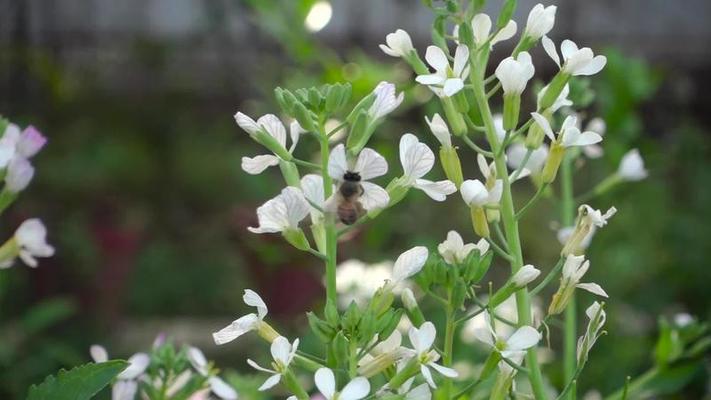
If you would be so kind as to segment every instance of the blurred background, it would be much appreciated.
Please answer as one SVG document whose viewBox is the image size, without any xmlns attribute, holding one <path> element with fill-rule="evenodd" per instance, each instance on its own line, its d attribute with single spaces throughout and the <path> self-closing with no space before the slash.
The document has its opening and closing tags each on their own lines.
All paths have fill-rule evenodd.
<svg viewBox="0 0 711 400">
<path fill-rule="evenodd" d="M 243 363 L 245 354 L 263 353 L 266 348 L 253 337 L 217 349 L 209 335 L 246 311 L 240 297 L 245 287 L 262 293 L 280 330 L 305 335 L 305 311 L 322 306 L 321 264 L 274 236 L 250 234 L 245 228 L 256 224 L 255 209 L 284 185 L 277 169 L 256 178 L 240 171 L 240 157 L 259 154 L 259 148 L 233 121 L 237 109 L 255 117 L 277 109 L 271 90 L 278 85 L 291 89 L 338 81 L 351 82 L 356 100 L 386 79 L 406 92 L 406 101 L 378 131 L 371 145 L 394 161 L 399 135 L 408 131 L 435 145 L 422 117 L 439 111 L 426 89 L 415 87 L 409 67 L 377 49 L 386 34 L 400 27 L 409 31 L 422 56 L 430 40 L 431 12 L 415 0 L 376 0 L 317 2 L 313 0 L 0 0 L 0 113 L 20 125 L 33 124 L 49 137 L 49 146 L 35 159 L 37 173 L 31 186 L 3 216 L 2 237 L 8 237 L 25 217 L 40 217 L 47 223 L 57 254 L 33 270 L 20 265 L 0 273 L 0 399 L 23 399 L 27 386 L 62 367 L 87 362 L 89 344 L 102 343 L 118 358 L 149 348 L 158 333 L 201 347 L 222 369 L 250 372 Z M 587 117 L 600 116 L 606 121 L 605 156 L 580 166 L 575 192 L 584 193 L 613 171 L 628 148 L 639 147 L 651 174 L 647 180 L 622 186 L 591 202 L 597 208 L 617 207 L 620 213 L 596 237 L 589 254 L 593 264 L 589 280 L 601 283 L 609 294 L 609 334 L 600 341 L 579 387 L 608 393 L 651 367 L 658 318 L 685 311 L 705 321 L 711 311 L 711 243 L 711 77 L 711 3 L 706 0 L 665 1 L 657 0 L 560 1 L 553 39 L 570 38 L 608 56 L 608 67 L 589 84 L 575 85 L 573 95 Z M 369 263 L 391 259 L 416 243 L 435 247 L 452 227 L 469 233 L 459 196 L 437 205 L 418 192 L 362 229 L 340 248 L 341 261 L 355 257 Z M 555 262 L 559 248 L 554 236 L 558 211 L 546 200 L 523 224 L 526 262 L 548 269 Z M 684 375 L 685 394 L 673 398 L 701 398 L 707 393 L 705 364 Z M 555 66 L 539 47 L 532 52 L 539 78 L 553 76 Z M 520 0 L 516 18 L 521 29 L 534 2 Z M 512 41 L 496 45 L 492 66 L 511 51 Z M 473 158 L 463 160 L 468 176 L 478 176 Z M 529 184 L 520 184 L 520 196 L 533 194 Z M 551 376 L 560 380 L 560 372 L 552 365 Z"/>
</svg>

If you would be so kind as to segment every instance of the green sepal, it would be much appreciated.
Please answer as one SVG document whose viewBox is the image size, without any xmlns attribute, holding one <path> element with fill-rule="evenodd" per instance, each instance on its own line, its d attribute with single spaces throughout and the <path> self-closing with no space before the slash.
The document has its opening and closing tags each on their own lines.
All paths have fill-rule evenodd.
<svg viewBox="0 0 711 400">
<path fill-rule="evenodd" d="M 513 15 L 517 5 L 517 0 L 505 0 L 504 4 L 497 20 L 497 28 L 501 29 L 505 27 L 511 19 Z"/>
<path fill-rule="evenodd" d="M 344 313 L 341 321 L 343 328 L 352 333 L 356 331 L 359 322 L 361 317 L 361 313 L 357 304 L 353 300 Z"/>
<path fill-rule="evenodd" d="M 331 326 L 336 327 L 340 324 L 340 316 L 337 309 L 337 306 L 329 298 L 326 302 L 324 308 L 324 315 L 326 320 Z"/>
<path fill-rule="evenodd" d="M 340 365 L 347 365 L 350 358 L 349 346 L 349 342 L 345 335 L 343 331 L 339 331 L 335 336 L 331 344 L 336 362 Z"/>
<path fill-rule="evenodd" d="M 326 321 L 320 319 L 312 312 L 307 312 L 307 317 L 309 325 L 312 331 L 321 342 L 326 343 L 330 343 L 335 335 L 336 333 L 335 329 L 329 325 Z"/>
</svg>

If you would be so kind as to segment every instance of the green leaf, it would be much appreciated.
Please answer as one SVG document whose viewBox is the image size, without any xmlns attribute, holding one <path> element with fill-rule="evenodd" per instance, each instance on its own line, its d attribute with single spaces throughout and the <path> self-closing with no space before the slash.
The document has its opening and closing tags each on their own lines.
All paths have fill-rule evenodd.
<svg viewBox="0 0 711 400">
<path fill-rule="evenodd" d="M 128 366 L 127 362 L 120 360 L 112 360 L 110 361 L 96 364 L 92 363 L 77 367 L 69 371 L 60 370 L 56 377 L 52 375 L 48 376 L 41 384 L 30 387 L 27 400 L 86 400 L 90 399 L 106 386 L 121 372 Z"/>
</svg>

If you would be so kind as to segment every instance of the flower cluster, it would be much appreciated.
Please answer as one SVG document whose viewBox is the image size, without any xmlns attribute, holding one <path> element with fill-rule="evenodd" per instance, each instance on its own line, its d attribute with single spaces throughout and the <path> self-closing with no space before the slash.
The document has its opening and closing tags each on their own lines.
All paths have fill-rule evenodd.
<svg viewBox="0 0 711 400">
<path fill-rule="evenodd" d="M 30 184 L 35 172 L 31 159 L 47 144 L 47 138 L 32 125 L 22 129 L 17 125 L 0 118 L 0 132 L 4 132 L 0 138 L 0 175 L 4 177 L 4 185 L 0 194 L 0 213 L 8 207 L 16 200 L 19 194 Z M 8 268 L 14 265 L 15 259 L 19 257 L 25 264 L 35 268 L 38 264 L 37 258 L 51 257 L 54 253 L 54 248 L 46 242 L 47 231 L 41 220 L 34 218 L 25 221 L 16 229 L 15 234 L 0 247 L 0 268 Z"/>
<path fill-rule="evenodd" d="M 433 34 L 434 44 L 427 47 L 422 60 L 408 33 L 401 29 L 387 35 L 380 47 L 387 56 L 401 58 L 415 73 L 414 81 L 433 92 L 443 111 L 423 118 L 440 146 L 437 154 L 413 132 L 400 134 L 398 158 L 403 172 L 368 144 L 380 125 L 402 105 L 405 95 L 393 83 L 380 82 L 350 109 L 351 86 L 338 84 L 291 91 L 277 87 L 275 93 L 282 117 L 270 113 L 255 120 L 238 111 L 235 116 L 238 125 L 270 153 L 242 160 L 242 168 L 251 175 L 278 165 L 286 187 L 256 210 L 258 225 L 247 229 L 254 234 L 281 234 L 290 245 L 325 262 L 326 299 L 323 313 L 307 312 L 309 327 L 325 351 L 312 355 L 299 348 L 300 339 L 283 336 L 269 321 L 266 303 L 253 290 L 245 290 L 244 303 L 257 309 L 212 334 L 216 344 L 223 345 L 253 331 L 271 346 L 271 366 L 247 360 L 254 369 L 269 375 L 258 390 L 283 390 L 294 399 L 307 399 L 314 389 L 327 399 L 356 400 L 365 398 L 450 399 L 468 395 L 472 387 L 455 368 L 454 338 L 458 325 L 466 322 L 464 334 L 481 343 L 485 360 L 477 382 L 496 374 L 489 398 L 506 399 L 518 379 L 526 379 L 536 400 L 548 399 L 538 359 L 538 348 L 549 323 L 575 304 L 577 287 L 600 297 L 608 296 L 599 284 L 580 282 L 591 265 L 584 254 L 594 231 L 605 226 L 617 209 L 604 212 L 585 204 L 579 206 L 577 220 L 572 182 L 573 165 L 583 157 L 600 159 L 605 125 L 600 119 L 592 119 L 583 129 L 569 83 L 601 72 L 607 59 L 564 39 L 559 51 L 548 35 L 555 25 L 556 7 L 537 4 L 530 12 L 513 51 L 487 73 L 494 46 L 515 37 L 519 27 L 512 17 L 516 2 L 507 0 L 495 24 L 476 1 L 464 7 L 450 1 L 445 9 L 426 2 L 438 15 Z M 435 202 L 444 202 L 458 191 L 475 240 L 451 229 L 435 251 L 419 245 L 401 253 L 394 262 L 385 261 L 374 264 L 350 259 L 337 265 L 338 242 L 349 239 L 349 232 L 386 213 L 414 192 L 416 188 Z M 556 266 L 541 269 L 525 262 L 518 226 L 528 210 L 541 200 L 555 201 L 552 185 L 561 180 L 559 238 L 563 246 Z M 566 391 L 580 372 L 606 321 L 602 304 L 594 302 L 587 312 L 590 322 L 575 349 L 576 330 L 565 328 Z M 648 175 L 638 151 L 633 150 L 623 158 L 618 169 L 591 191 L 588 201 L 622 181 L 639 181 Z M 531 84 L 535 71 L 532 49 L 539 44 L 560 69 L 552 79 L 540 86 Z M 483 284 L 495 256 L 510 265 L 510 275 L 503 282 Z M 475 153 L 479 172 L 469 178 L 464 176 L 458 142 Z M 526 202 L 514 202 L 512 185 L 530 181 L 536 193 Z M 542 303 L 545 296 L 538 296 L 557 276 L 560 283 L 548 302 L 547 313 L 534 312 L 533 302 Z M 438 327 L 419 302 L 435 300 L 444 315 L 444 326 Z M 310 154 L 299 144 L 312 138 L 318 143 L 318 154 Z M 501 115 L 492 113 L 491 97 L 502 99 Z M 535 108 L 522 112 L 522 97 L 535 99 Z M 444 178 L 434 178 L 438 155 Z M 298 376 L 303 371 L 314 378 L 305 381 Z M 502 308 L 510 308 L 514 317 L 503 315 Z M 444 32 L 449 22 L 455 26 L 453 32 Z M 410 346 L 402 344 L 405 331 Z"/>
</svg>

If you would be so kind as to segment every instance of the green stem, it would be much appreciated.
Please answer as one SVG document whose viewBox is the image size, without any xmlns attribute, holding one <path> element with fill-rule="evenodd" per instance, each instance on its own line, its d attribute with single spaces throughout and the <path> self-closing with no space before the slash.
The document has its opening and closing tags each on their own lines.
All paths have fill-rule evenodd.
<svg viewBox="0 0 711 400">
<path fill-rule="evenodd" d="M 576 367 L 576 355 L 577 351 L 576 338 L 577 334 L 576 329 L 576 324 L 577 314 L 575 293 L 573 293 L 567 306 L 565 312 L 564 339 L 564 355 L 563 359 L 564 367 L 564 378 L 566 382 L 571 382 L 575 379 Z M 573 171 L 572 158 L 569 156 L 563 159 L 561 166 L 561 218 L 563 226 L 572 226 L 575 216 L 575 206 L 573 190 Z M 568 392 L 564 399 L 569 400 L 574 400 L 576 396 L 575 382 L 571 384 L 574 385 L 568 389 Z"/>
<path fill-rule="evenodd" d="M 541 283 L 536 286 L 535 288 L 530 291 L 531 296 L 535 296 L 537 294 L 549 284 L 558 274 L 562 268 L 565 262 L 565 258 L 561 257 L 558 262 Z"/>
<path fill-rule="evenodd" d="M 452 291 L 450 288 L 448 295 L 448 300 L 446 310 L 446 317 L 445 340 L 444 344 L 443 365 L 451 368 L 453 359 L 453 345 L 455 329 L 455 321 L 454 310 L 452 306 Z M 446 379 L 443 388 L 444 399 L 449 399 L 452 392 L 453 382 L 451 379 Z"/>
<path fill-rule="evenodd" d="M 326 258 L 325 262 L 326 274 L 326 289 L 327 299 L 337 305 L 336 276 L 337 238 L 337 234 L 333 217 L 328 215 L 324 218 L 326 246 Z M 329 146 L 329 142 L 322 124 L 320 128 L 321 130 L 320 144 L 321 148 L 321 166 L 325 198 L 329 198 L 333 193 L 333 186 L 331 178 L 328 174 Z"/>
<path fill-rule="evenodd" d="M 486 130 L 486 136 L 492 148 L 492 152 L 497 155 L 495 159 L 497 174 L 503 180 L 503 191 L 500 211 L 505 233 L 512 258 L 510 264 L 513 275 L 523 266 L 523 259 L 518 227 L 511 190 L 511 183 L 508 178 L 508 171 L 505 158 L 498 148 L 504 143 L 498 143 L 493 118 L 483 86 L 484 66 L 478 63 L 473 63 L 472 67 L 473 71 L 471 77 L 474 88 L 475 97 L 481 112 Z M 536 400 L 545 400 L 547 397 L 538 360 L 536 346 L 528 350 L 526 358 L 528 367 L 530 371 L 529 378 Z M 530 325 L 532 320 L 530 299 L 528 290 L 524 288 L 516 292 L 516 300 L 519 325 Z"/>
<path fill-rule="evenodd" d="M 548 184 L 547 183 L 543 183 L 538 189 L 536 193 L 534 195 L 516 214 L 516 220 L 520 220 L 527 210 L 538 201 L 540 197 L 544 192 L 546 189 Z"/>
</svg>

